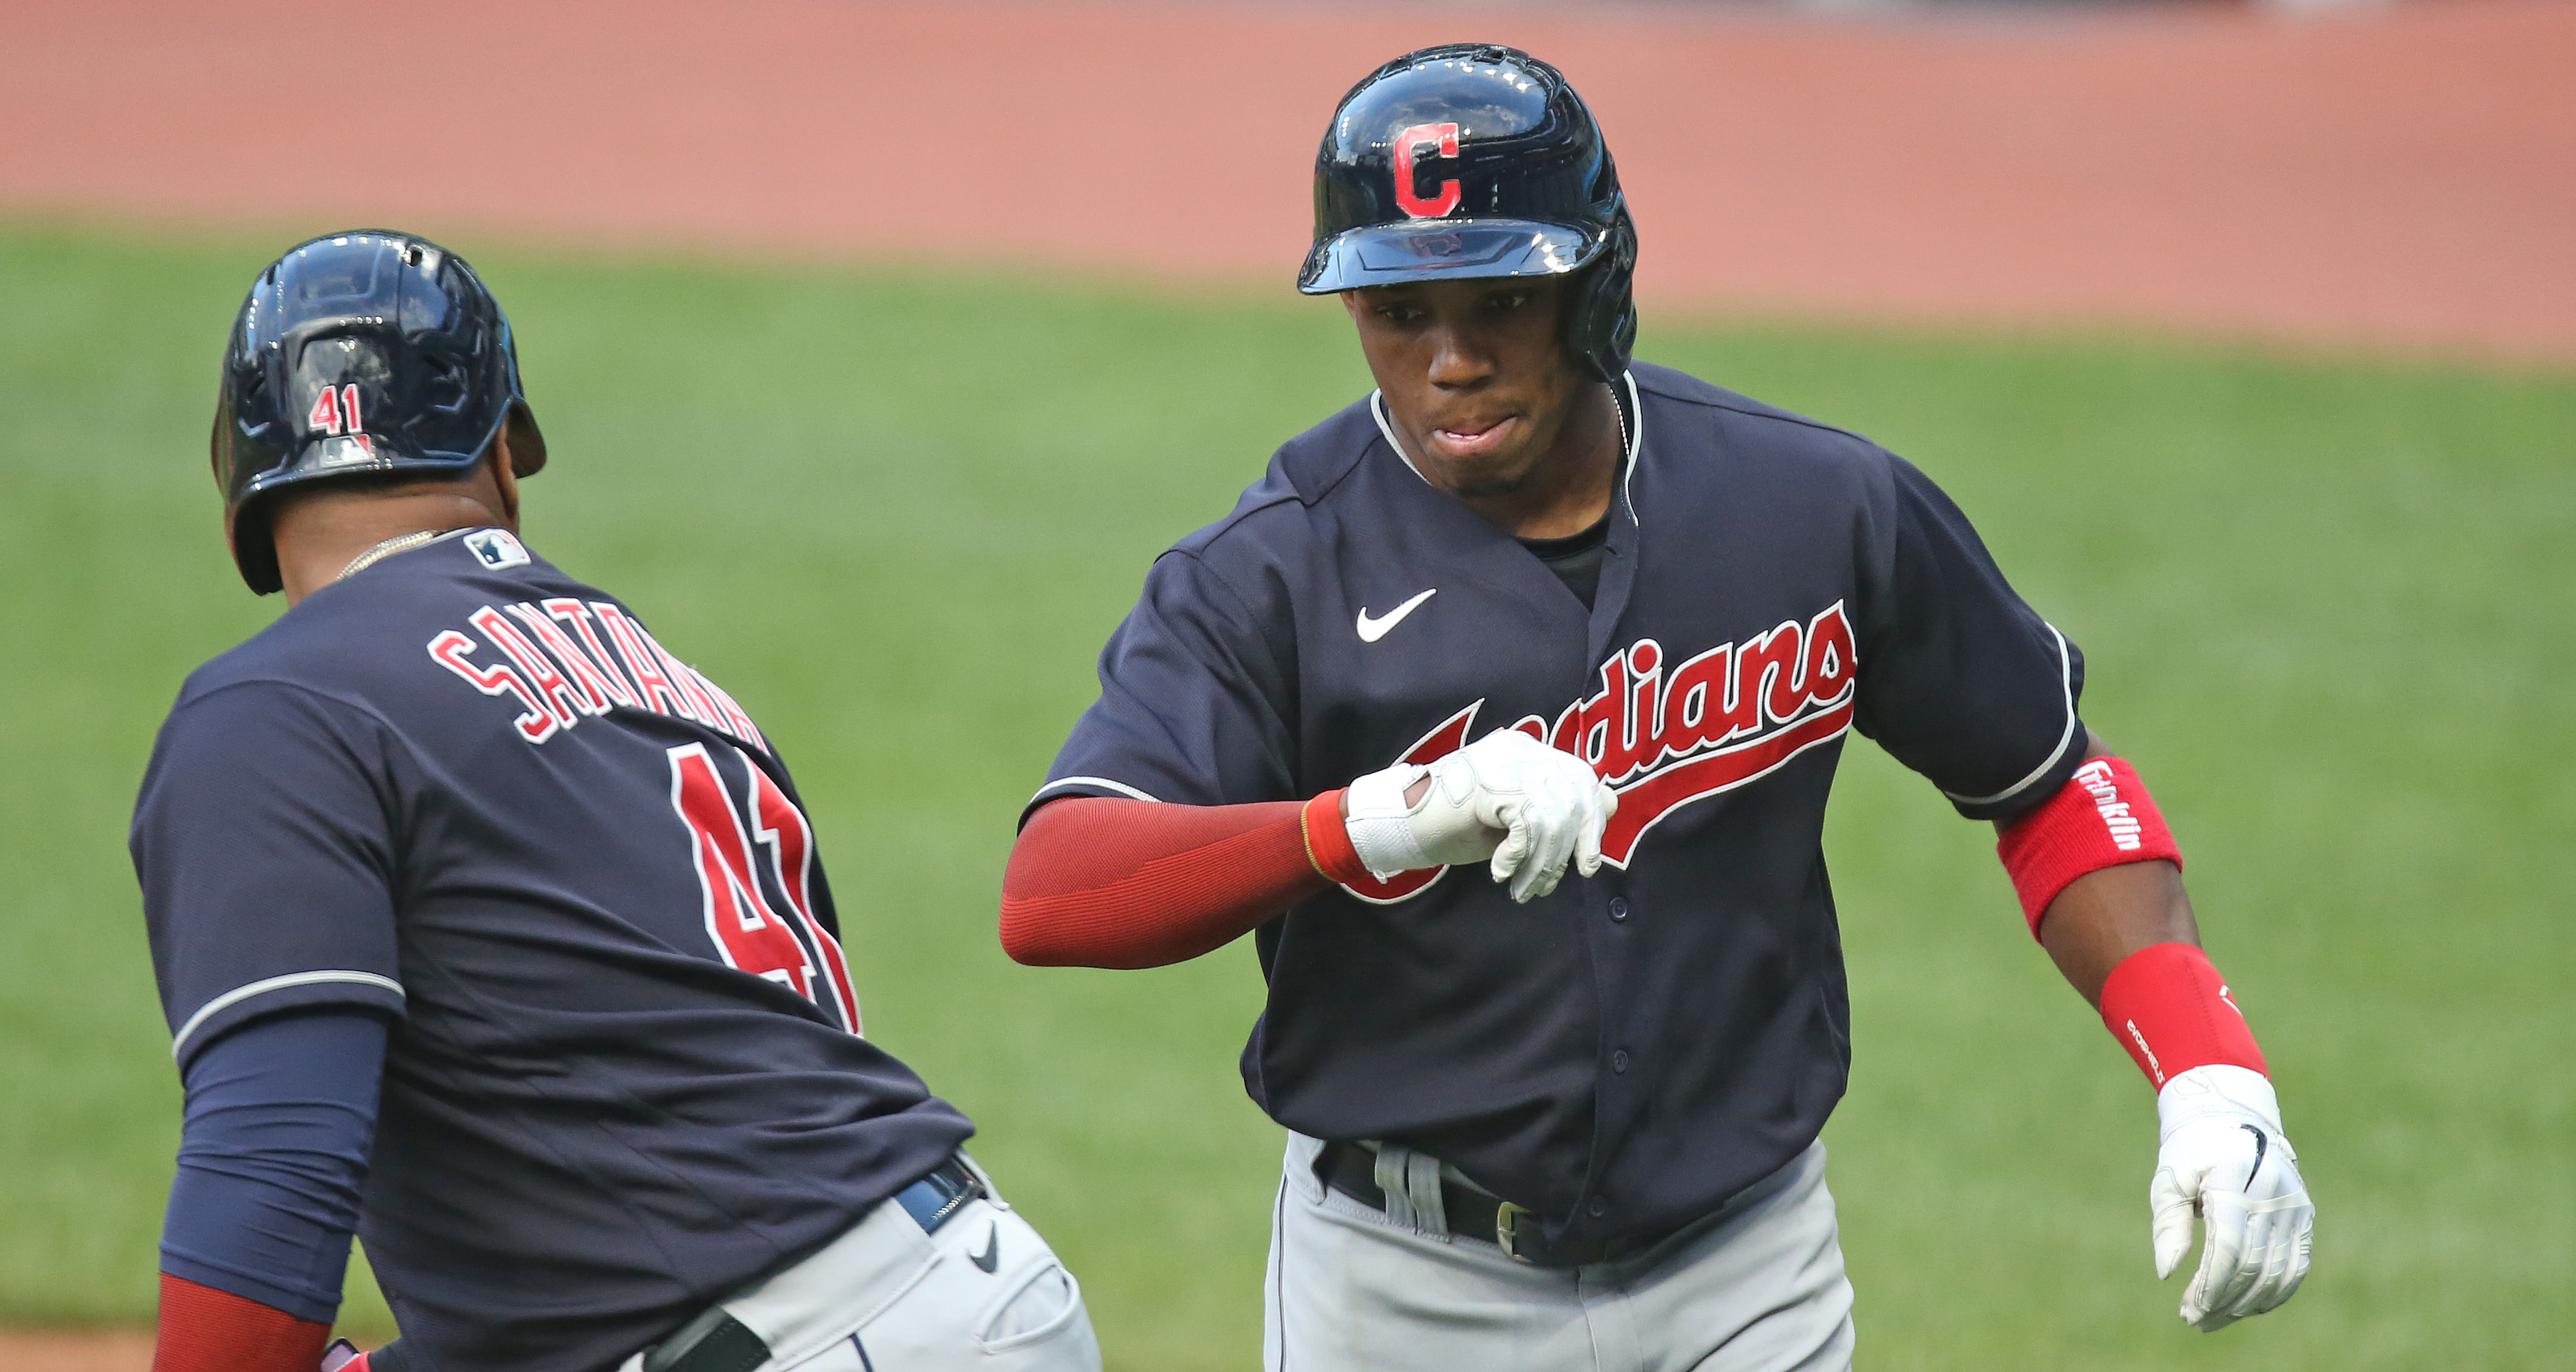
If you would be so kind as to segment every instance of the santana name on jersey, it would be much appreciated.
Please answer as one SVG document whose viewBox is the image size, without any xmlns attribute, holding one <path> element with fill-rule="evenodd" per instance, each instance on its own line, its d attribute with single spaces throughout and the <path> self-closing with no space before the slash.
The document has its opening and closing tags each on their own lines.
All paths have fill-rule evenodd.
<svg viewBox="0 0 2576 1372">
<path fill-rule="evenodd" d="M 764 739 L 745 711 L 721 688 L 671 655 L 645 629 L 612 603 L 558 596 L 536 605 L 524 602 L 507 605 L 507 616 L 487 603 L 468 619 L 515 666 L 479 665 L 466 660 L 477 649 L 472 637 L 452 628 L 439 633 L 426 644 L 429 656 L 486 695 L 514 697 L 526 708 L 512 723 L 522 739 L 540 745 L 585 717 L 602 715 L 620 705 L 696 721 L 768 753 Z M 593 624 L 594 613 L 626 665 L 622 675 Z M 512 625 L 511 616 L 526 627 L 526 634 Z"/>
</svg>

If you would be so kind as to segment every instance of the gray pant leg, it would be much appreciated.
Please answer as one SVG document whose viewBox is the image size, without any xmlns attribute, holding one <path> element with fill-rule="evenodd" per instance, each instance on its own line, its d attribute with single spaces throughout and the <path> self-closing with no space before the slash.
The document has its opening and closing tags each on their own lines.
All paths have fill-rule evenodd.
<svg viewBox="0 0 2576 1372">
<path fill-rule="evenodd" d="M 1854 1356 L 1853 1297 L 1841 1253 L 1833 1201 L 1824 1179 L 1826 1153 L 1819 1142 L 1721 1212 L 1627 1263 L 1604 1265 L 1620 1272 L 1630 1314 L 1642 1330 L 1653 1331 L 1644 1366 L 1656 1372 L 1847 1372 Z"/>
</svg>

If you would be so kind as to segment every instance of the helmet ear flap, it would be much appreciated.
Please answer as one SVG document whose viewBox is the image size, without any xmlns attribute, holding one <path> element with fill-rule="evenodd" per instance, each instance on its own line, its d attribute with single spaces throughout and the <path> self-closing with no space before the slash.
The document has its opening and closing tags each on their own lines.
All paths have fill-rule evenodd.
<svg viewBox="0 0 2576 1372">
<path fill-rule="evenodd" d="M 547 459 L 546 443 L 531 408 L 524 399 L 513 399 L 507 410 L 503 426 L 508 436 L 514 477 L 527 477 L 535 474 L 545 466 Z"/>
<path fill-rule="evenodd" d="M 1607 243 L 1599 258 L 1579 276 L 1566 316 L 1566 346 L 1579 369 L 1603 382 L 1615 384 L 1627 368 L 1638 325 L 1633 302 L 1633 275 L 1638 251 L 1635 230 L 1622 200 L 1612 217 Z"/>
</svg>

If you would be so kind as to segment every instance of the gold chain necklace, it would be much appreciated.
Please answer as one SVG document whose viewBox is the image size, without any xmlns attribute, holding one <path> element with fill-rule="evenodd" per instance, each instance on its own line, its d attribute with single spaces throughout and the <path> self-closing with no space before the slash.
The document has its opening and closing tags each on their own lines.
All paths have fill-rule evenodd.
<svg viewBox="0 0 2576 1372">
<path fill-rule="evenodd" d="M 333 582 L 345 579 L 385 558 L 442 536 L 450 530 L 427 530 L 389 538 L 374 545 L 357 556 L 336 575 Z"/>
</svg>

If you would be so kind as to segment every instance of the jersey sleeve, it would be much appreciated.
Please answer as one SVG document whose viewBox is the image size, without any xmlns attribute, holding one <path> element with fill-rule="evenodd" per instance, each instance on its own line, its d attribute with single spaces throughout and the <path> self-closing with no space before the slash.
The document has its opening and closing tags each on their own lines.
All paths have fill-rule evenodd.
<svg viewBox="0 0 2576 1372">
<path fill-rule="evenodd" d="M 399 1016 L 403 1008 L 394 920 L 396 848 L 390 815 L 395 804 L 384 736 L 371 716 L 283 683 L 249 681 L 183 700 L 161 732 L 143 782 L 130 839 L 161 999 L 183 1072 L 194 1052 L 246 1019 L 303 1006 L 353 1004 Z"/>
<path fill-rule="evenodd" d="M 1100 696 L 1083 714 L 1023 816 L 1050 799 L 1086 794 L 1201 805 L 1304 799 L 1293 791 L 1295 777 L 1290 678 L 1283 664 L 1293 651 L 1284 607 L 1268 612 L 1200 557 L 1184 549 L 1161 556 L 1149 573 L 1139 602 L 1107 643 L 1098 662 Z"/>
<path fill-rule="evenodd" d="M 2082 762 L 2087 734 L 2078 713 L 2084 662 L 2076 646 L 2028 607 L 2013 590 L 1963 513 L 1929 478 L 1904 460 L 1891 457 L 1892 490 L 1884 507 L 1862 614 L 1856 726 L 1905 765 L 1932 781 L 1964 817 L 2008 819 L 2053 794 Z"/>
</svg>

